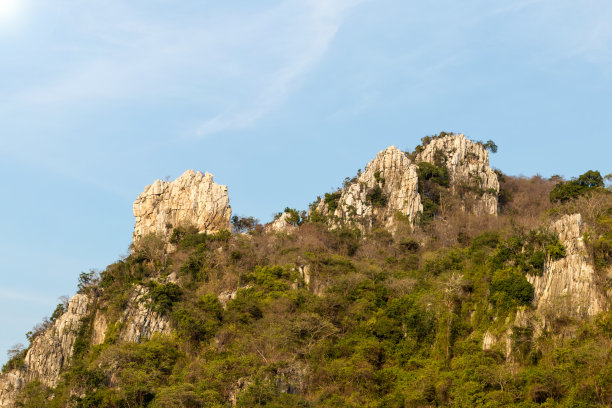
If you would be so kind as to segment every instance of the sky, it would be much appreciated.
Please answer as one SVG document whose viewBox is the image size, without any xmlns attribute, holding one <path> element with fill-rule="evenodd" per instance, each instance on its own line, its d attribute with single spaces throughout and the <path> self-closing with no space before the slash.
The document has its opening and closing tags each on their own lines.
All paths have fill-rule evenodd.
<svg viewBox="0 0 612 408">
<path fill-rule="evenodd" d="M 608 0 L 481 0 L 420 2 L 401 0 L 272 0 L 223 2 L 195 0 L 0 0 L 0 170 L 4 176 L 1 213 L 0 261 L 0 364 L 6 360 L 4 353 L 14 343 L 27 343 L 24 334 L 52 312 L 61 295 L 74 295 L 79 272 L 103 268 L 127 253 L 134 225 L 132 202 L 154 179 L 176 178 L 188 168 L 213 173 L 216 182 L 227 185 L 234 215 L 254 216 L 264 222 L 287 206 L 302 209 L 361 168 L 381 150 L 391 145 L 411 151 L 424 136 L 450 130 L 478 140 L 495 140 L 500 150 L 491 157 L 491 165 L 510 175 L 576 176 L 590 169 L 612 173 L 610 121 L 612 109 L 612 3 Z"/>
</svg>

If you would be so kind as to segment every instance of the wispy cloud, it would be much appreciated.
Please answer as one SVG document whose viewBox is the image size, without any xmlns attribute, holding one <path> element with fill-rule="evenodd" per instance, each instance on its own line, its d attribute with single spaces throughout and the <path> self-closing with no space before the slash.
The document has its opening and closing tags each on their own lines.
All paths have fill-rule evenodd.
<svg viewBox="0 0 612 408">
<path fill-rule="evenodd" d="M 331 2 L 324 0 L 297 1 L 291 0 L 280 1 L 268 8 L 254 11 L 218 10 L 212 19 L 203 15 L 201 19 L 164 19 L 143 15 L 121 0 L 108 0 L 105 7 L 93 6 L 85 13 L 74 3 L 63 1 L 55 8 L 46 5 L 47 14 L 64 26 L 52 41 L 57 66 L 50 70 L 53 74 L 37 78 L 33 85 L 20 89 L 6 101 L 13 104 L 66 106 L 91 101 L 98 102 L 118 100 L 148 101 L 167 98 L 187 99 L 200 110 L 201 124 L 196 126 L 188 137 L 201 138 L 220 131 L 249 127 L 285 101 L 326 54 L 347 13 L 365 0 L 343 0 Z"/>
</svg>

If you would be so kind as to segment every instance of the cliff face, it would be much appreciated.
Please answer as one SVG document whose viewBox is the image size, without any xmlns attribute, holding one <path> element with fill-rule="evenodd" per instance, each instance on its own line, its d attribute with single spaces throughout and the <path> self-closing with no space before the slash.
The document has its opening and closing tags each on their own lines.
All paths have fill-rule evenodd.
<svg viewBox="0 0 612 408">
<path fill-rule="evenodd" d="M 527 280 L 534 286 L 534 309 L 524 308 L 518 310 L 513 320 L 507 322 L 509 327 L 500 337 L 495 337 L 488 331 L 484 334 L 482 346 L 485 350 L 493 347 L 500 341 L 505 343 L 505 353 L 507 358 L 511 355 L 513 327 L 528 328 L 532 330 L 535 336 L 541 335 L 546 329 L 550 329 L 551 319 L 559 319 L 571 318 L 579 320 L 590 318 L 607 309 L 608 305 L 603 289 L 604 285 L 600 281 L 595 270 L 593 261 L 589 255 L 583 241 L 582 220 L 581 214 L 565 215 L 552 224 L 552 230 L 556 233 L 566 250 L 566 256 L 556 260 L 549 260 L 545 263 L 543 274 L 539 276 L 527 275 Z"/>
<path fill-rule="evenodd" d="M 436 164 L 436 161 L 442 160 L 449 171 L 451 191 L 456 194 L 461 194 L 463 199 L 470 198 L 474 201 L 471 210 L 477 214 L 488 214 L 493 215 L 497 214 L 499 186 L 497 175 L 489 166 L 489 153 L 481 144 L 472 142 L 462 134 L 450 135 L 434 139 L 425 146 L 423 150 L 417 156 L 416 161 Z"/>
<path fill-rule="evenodd" d="M 604 310 L 605 300 L 604 294 L 600 291 L 593 262 L 587 252 L 582 236 L 582 221 L 580 213 L 564 216 L 553 224 L 552 228 L 558 235 L 560 240 L 566 248 L 566 256 L 560 259 L 547 262 L 542 276 L 528 276 L 528 280 L 534 286 L 535 296 L 534 303 L 538 312 L 544 315 L 556 315 L 561 314 L 575 318 L 591 317 Z"/>
<path fill-rule="evenodd" d="M 167 316 L 150 309 L 148 306 L 147 296 L 149 292 L 146 286 L 138 285 L 129 294 L 124 312 L 118 322 L 121 328 L 119 335 L 120 340 L 126 342 L 139 342 L 150 339 L 154 333 L 167 334 L 171 334 L 170 322 Z M 92 335 L 92 345 L 102 344 L 105 340 L 109 322 L 105 314 L 98 311 L 93 322 Z"/>
<path fill-rule="evenodd" d="M 50 387 L 55 387 L 59 379 L 61 370 L 68 364 L 72 356 L 73 348 L 82 319 L 90 312 L 91 300 L 87 295 L 77 294 L 70 301 L 66 311 L 46 330 L 42 334 L 35 338 L 25 358 L 24 366 L 18 370 L 14 370 L 0 377 L 0 408 L 12 407 L 17 393 L 27 382 L 38 380 L 43 384 Z"/>
<path fill-rule="evenodd" d="M 422 207 L 418 187 L 417 167 L 413 164 L 405 153 L 393 146 L 392 146 L 380 152 L 366 167 L 365 170 L 357 179 L 342 190 L 338 199 L 333 202 L 322 199 L 316 204 L 316 210 L 324 214 L 332 217 L 331 225 L 336 226 L 348 223 L 353 223 L 362 229 L 369 229 L 376 222 L 388 228 L 392 228 L 394 223 L 394 215 L 398 212 L 409 218 L 410 222 L 413 222 L 418 213 L 422 211 Z"/>
<path fill-rule="evenodd" d="M 193 225 L 201 232 L 215 232 L 222 229 L 228 229 L 231 216 L 227 186 L 215 184 L 212 175 L 208 173 L 203 174 L 189 170 L 172 182 L 157 180 L 152 184 L 146 187 L 144 191 L 134 202 L 133 209 L 136 220 L 134 232 L 134 240 L 149 234 L 158 234 L 168 239 L 174 227 L 182 225 Z"/>
</svg>

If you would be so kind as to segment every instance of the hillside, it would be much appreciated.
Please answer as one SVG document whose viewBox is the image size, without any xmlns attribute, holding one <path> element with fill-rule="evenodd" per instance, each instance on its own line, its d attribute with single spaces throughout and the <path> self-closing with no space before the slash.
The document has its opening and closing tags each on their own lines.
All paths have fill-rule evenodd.
<svg viewBox="0 0 612 408">
<path fill-rule="evenodd" d="M 146 188 L 134 203 L 135 226 L 131 253 L 98 273 L 83 273 L 79 278 L 79 292 L 28 333 L 29 347 L 13 349 L 0 377 L 0 407 L 438 407 L 612 407 L 612 194 L 598 171 L 589 171 L 571 180 L 511 177 L 489 167 L 489 153 L 498 150 L 494 142 L 473 142 L 459 134 L 445 133 L 425 138 L 413 152 L 404 152 L 393 146 L 382 151 L 356 175 L 347 177 L 339 188 L 316 198 L 307 211 L 287 208 L 265 227 L 250 217 L 231 216 L 230 189 L 214 182 L 212 174 L 188 171 L 172 182 L 158 180 Z"/>
</svg>

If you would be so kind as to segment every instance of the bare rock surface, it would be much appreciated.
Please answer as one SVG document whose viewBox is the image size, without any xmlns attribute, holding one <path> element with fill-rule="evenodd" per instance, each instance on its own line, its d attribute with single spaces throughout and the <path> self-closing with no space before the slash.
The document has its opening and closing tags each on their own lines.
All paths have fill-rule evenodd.
<svg viewBox="0 0 612 408">
<path fill-rule="evenodd" d="M 329 217 L 331 226 L 339 226 L 351 223 L 363 230 L 370 229 L 376 221 L 387 228 L 392 228 L 395 222 L 394 215 L 399 212 L 413 222 L 422 208 L 418 187 L 417 166 L 413 164 L 407 154 L 394 146 L 377 153 L 377 157 L 368 163 L 363 173 L 354 181 L 341 190 L 336 208 L 332 208 L 322 198 L 316 205 L 316 210 Z M 384 205 L 372 201 L 372 197 L 378 189 L 384 198 Z"/>
<path fill-rule="evenodd" d="M 457 193 L 462 190 L 470 190 L 475 202 L 471 210 L 477 214 L 488 214 L 493 215 L 497 214 L 499 185 L 497 175 L 489 166 L 489 154 L 487 150 L 482 144 L 473 142 L 468 139 L 462 134 L 453 134 L 431 140 L 417 156 L 416 161 L 436 164 L 437 158 L 442 157 L 449 171 L 451 192 Z"/>
<path fill-rule="evenodd" d="M 213 176 L 209 173 L 194 172 L 193 170 L 189 170 L 172 182 L 157 180 L 152 184 L 146 187 L 134 203 L 133 208 L 135 218 L 134 241 L 149 234 L 157 234 L 168 239 L 174 228 L 181 225 L 193 225 L 201 232 L 211 233 L 224 229 L 229 229 L 231 214 L 227 186 L 216 184 L 213 180 Z"/>
<path fill-rule="evenodd" d="M 604 310 L 606 305 L 605 296 L 599 288 L 598 279 L 593 262 L 587 251 L 583 241 L 582 224 L 581 214 L 565 215 L 554 223 L 552 227 L 566 249 L 566 256 L 560 259 L 548 261 L 541 276 L 528 276 L 528 280 L 534 286 L 535 294 L 534 303 L 538 312 L 544 315 L 563 315 L 575 318 L 591 317 Z"/>
<path fill-rule="evenodd" d="M 73 353 L 73 348 L 81 323 L 81 319 L 90 313 L 91 299 L 83 294 L 76 294 L 70 300 L 66 311 L 48 328 L 41 334 L 34 339 L 26 355 L 23 367 L 0 376 L 0 407 L 4 408 L 13 407 L 15 403 L 15 398 L 19 390 L 29 382 L 36 380 L 49 387 L 55 387 L 58 381 L 63 368 L 69 363 Z"/>
<path fill-rule="evenodd" d="M 293 223 L 289 221 L 293 215 L 287 212 L 284 212 L 277 218 L 270 223 L 265 226 L 265 232 L 278 232 L 291 233 L 297 231 L 297 226 Z"/>
<path fill-rule="evenodd" d="M 152 310 L 149 306 L 146 296 L 149 292 L 146 287 L 139 285 L 135 289 L 130 296 L 128 301 L 128 305 L 120 321 L 123 327 L 120 336 L 121 340 L 128 342 L 138 342 L 149 339 L 154 333 L 167 334 L 171 332 L 170 322 L 168 317 Z"/>
</svg>

